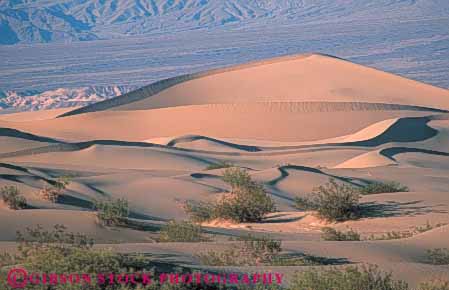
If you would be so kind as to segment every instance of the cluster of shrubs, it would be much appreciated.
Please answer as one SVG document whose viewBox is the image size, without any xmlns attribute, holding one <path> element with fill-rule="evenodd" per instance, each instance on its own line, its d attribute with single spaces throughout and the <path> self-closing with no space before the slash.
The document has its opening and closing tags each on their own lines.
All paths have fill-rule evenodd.
<svg viewBox="0 0 449 290">
<path fill-rule="evenodd" d="M 427 221 L 426 225 L 422 226 L 416 226 L 413 230 L 401 231 L 391 231 L 378 236 L 371 235 L 368 240 L 391 240 L 409 238 L 415 235 L 426 232 L 439 227 L 446 225 L 445 223 L 437 223 L 433 225 L 431 224 Z"/>
<path fill-rule="evenodd" d="M 202 264 L 212 266 L 249 266 L 272 265 L 274 260 L 282 250 L 281 245 L 281 241 L 272 239 L 268 237 L 258 237 L 249 236 L 242 238 L 243 242 L 240 242 L 232 247 L 232 248 L 220 251 L 209 251 L 205 253 L 198 254 L 197 257 Z"/>
<path fill-rule="evenodd" d="M 352 186 L 338 183 L 334 179 L 330 179 L 329 182 L 314 189 L 311 195 L 307 197 L 300 197 L 296 198 L 296 207 L 301 210 L 315 210 L 321 218 L 331 221 L 343 221 L 358 218 L 360 213 L 360 203 L 359 205 L 360 196 L 359 192 Z"/>
<path fill-rule="evenodd" d="M 123 198 L 118 199 L 105 201 L 94 201 L 94 208 L 97 212 L 97 217 L 99 222 L 104 226 L 119 226 L 126 225 L 128 220 L 129 212 L 129 205 L 127 200 Z"/>
<path fill-rule="evenodd" d="M 62 176 L 57 178 L 57 179 L 53 184 L 44 186 L 44 187 L 39 193 L 40 197 L 45 200 L 55 203 L 58 202 L 63 193 L 63 192 L 67 187 L 70 184 L 71 180 L 69 176 Z"/>
<path fill-rule="evenodd" d="M 449 280 L 433 280 L 420 284 L 417 288 L 412 288 L 405 282 L 401 280 L 395 280 L 390 273 L 380 270 L 378 266 L 372 265 L 360 266 L 362 267 L 351 266 L 343 269 L 339 268 L 333 268 L 319 271 L 311 270 L 296 273 L 287 289 L 290 290 L 326 290 L 330 289 L 335 290 L 357 290 L 361 289 L 380 290 L 449 290 Z"/>
<path fill-rule="evenodd" d="M 12 210 L 16 210 L 23 209 L 27 207 L 27 203 L 25 197 L 22 196 L 16 186 L 4 186 L 1 190 L 2 199 L 6 206 Z"/>
<path fill-rule="evenodd" d="M 265 215 L 276 210 L 274 202 L 264 189 L 263 185 L 252 180 L 249 174 L 246 170 L 238 168 L 228 168 L 224 171 L 223 180 L 231 186 L 231 191 L 218 201 L 211 203 L 202 202 L 198 203 L 188 202 L 185 205 L 185 210 L 193 221 L 198 222 L 202 222 L 218 218 L 238 222 L 260 222 L 265 216 Z"/>
<path fill-rule="evenodd" d="M 427 261 L 429 264 L 438 265 L 449 265 L 449 249 L 447 248 L 435 248 L 437 249 L 432 249 L 427 251 Z"/>
<path fill-rule="evenodd" d="M 322 228 L 322 238 L 327 241 L 358 241 L 362 240 L 360 234 L 352 229 L 349 230 L 345 232 L 337 230 L 333 228 L 329 227 L 326 227 Z"/>
<path fill-rule="evenodd" d="M 432 225 L 432 224 L 428 222 L 423 226 L 416 226 L 413 230 L 399 231 L 392 231 L 384 233 L 380 235 L 376 235 L 372 234 L 366 239 L 370 240 L 392 240 L 408 238 L 421 233 L 446 225 L 445 223 L 437 223 Z M 350 228 L 347 232 L 340 231 L 330 227 L 323 227 L 322 230 L 322 239 L 329 241 L 360 241 L 362 236 L 356 231 Z"/>
<path fill-rule="evenodd" d="M 362 195 L 381 193 L 409 191 L 408 188 L 396 182 L 388 182 L 384 183 L 380 182 L 374 182 L 362 187 L 357 187 L 343 183 L 338 183 L 335 179 L 331 178 L 327 183 L 318 187 L 313 189 L 312 193 L 304 197 L 297 197 L 295 201 L 296 208 L 303 210 L 312 210 L 316 211 L 320 217 L 330 221 L 344 221 L 359 218 L 361 213 L 360 200 Z"/>
<path fill-rule="evenodd" d="M 234 166 L 233 164 L 225 161 L 224 162 L 214 163 L 211 164 L 206 167 L 206 170 L 211 170 L 218 169 L 229 168 Z"/>
<path fill-rule="evenodd" d="M 17 254 L 0 254 L 0 279 L 5 282 L 8 269 L 17 265 L 31 272 L 40 273 L 85 273 L 93 275 L 97 273 L 121 273 L 141 271 L 155 273 L 152 262 L 149 258 L 139 255 L 129 255 L 117 253 L 107 249 L 100 249 L 95 246 L 94 240 L 84 235 L 67 232 L 65 226 L 57 225 L 51 230 L 45 230 L 39 226 L 27 229 L 25 233 L 19 232 L 17 239 L 19 244 Z M 383 272 L 376 266 L 352 266 L 341 268 L 313 269 L 297 272 L 284 289 L 289 290 L 329 290 L 367 289 L 376 290 L 412 290 L 405 282 L 394 279 L 390 273 Z M 243 255 L 247 256 L 254 255 L 244 259 L 244 265 L 257 265 L 273 261 L 281 250 L 281 242 L 266 238 L 247 237 L 245 241 Z M 101 290 L 105 288 L 113 290 L 138 290 L 147 289 L 154 290 L 158 289 L 169 290 L 209 290 L 232 289 L 232 285 L 221 288 L 215 285 L 195 284 L 185 285 L 181 284 L 177 285 L 166 284 L 161 285 L 155 281 L 151 285 L 134 287 L 127 285 L 98 285 L 94 283 L 88 288 L 90 290 Z M 435 280 L 421 285 L 415 290 L 449 290 L 449 281 Z M 83 284 L 73 285 L 61 284 L 59 285 L 44 285 L 46 290 L 63 290 L 70 289 L 75 290 L 88 289 Z M 274 285 L 257 285 L 254 289 L 242 284 L 235 290 L 264 289 L 281 289 Z M 214 263 L 219 264 L 228 264 L 220 261 Z M 8 285 L 4 285 L 5 289 L 10 289 Z M 439 255 L 441 251 L 434 251 Z"/>
<path fill-rule="evenodd" d="M 390 182 L 374 182 L 364 186 L 359 189 L 361 195 L 366 195 L 382 193 L 406 192 L 409 192 L 409 188 L 408 187 L 401 184 L 398 182 L 392 181 Z"/>
<path fill-rule="evenodd" d="M 200 242 L 209 241 L 209 239 L 203 235 L 203 231 L 201 226 L 188 221 L 170 221 L 161 229 L 160 234 L 158 241 L 161 242 Z"/>
</svg>

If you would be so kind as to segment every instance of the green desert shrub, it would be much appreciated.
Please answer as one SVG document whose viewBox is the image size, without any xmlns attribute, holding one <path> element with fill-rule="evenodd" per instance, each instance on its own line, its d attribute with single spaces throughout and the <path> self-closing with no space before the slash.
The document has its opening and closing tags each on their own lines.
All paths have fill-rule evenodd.
<svg viewBox="0 0 449 290">
<path fill-rule="evenodd" d="M 248 171 L 237 167 L 233 167 L 231 168 L 227 168 L 223 173 L 223 180 L 228 184 L 231 186 L 233 192 L 238 190 L 242 188 L 246 188 L 251 187 L 254 183 L 254 182 L 248 172 Z"/>
<path fill-rule="evenodd" d="M 296 209 L 306 211 L 313 210 L 317 210 L 318 208 L 317 204 L 315 204 L 313 199 L 309 197 L 296 197 L 295 200 L 295 208 L 298 208 Z"/>
<path fill-rule="evenodd" d="M 70 177 L 68 176 L 61 176 L 52 184 L 51 185 L 47 185 L 41 190 L 39 194 L 42 199 L 55 203 L 58 202 L 64 191 L 70 183 Z"/>
<path fill-rule="evenodd" d="M 393 279 L 391 274 L 383 272 L 376 266 L 365 266 L 361 267 L 348 267 L 344 269 L 340 269 L 334 268 L 320 271 L 315 269 L 296 273 L 288 289 L 295 290 L 362 290 L 409 290 L 408 286 L 405 282 Z"/>
<path fill-rule="evenodd" d="M 50 186 L 46 185 L 40 192 L 39 194 L 42 199 L 49 201 L 53 203 L 59 202 L 58 201 L 62 194 L 62 191 L 52 186 Z"/>
<path fill-rule="evenodd" d="M 398 231 L 391 231 L 377 236 L 373 235 L 372 235 L 368 238 L 371 240 L 391 240 L 409 238 L 415 235 L 429 231 L 433 229 L 441 227 L 447 224 L 445 223 L 437 223 L 432 225 L 428 220 L 424 226 L 415 226 L 414 230 Z"/>
<path fill-rule="evenodd" d="M 249 237 L 234 247 L 221 251 L 210 251 L 196 255 L 202 264 L 212 266 L 244 266 L 267 265 L 271 265 L 276 257 L 277 257 L 282 250 L 281 245 L 281 241 L 266 237 Z"/>
<path fill-rule="evenodd" d="M 202 227 L 191 222 L 185 221 L 170 221 L 162 228 L 160 233 L 159 242 L 200 242 L 209 240 L 204 236 L 202 231 Z"/>
<path fill-rule="evenodd" d="M 95 249 L 93 240 L 82 234 L 78 234 L 67 232 L 65 227 L 61 225 L 57 225 L 51 230 L 45 230 L 40 226 L 33 228 L 29 228 L 24 232 L 19 232 L 17 237 L 18 245 L 18 250 L 16 254 L 3 255 L 1 264 L 7 264 L 9 268 L 17 265 L 31 273 L 51 273 L 68 275 L 71 273 L 82 273 L 91 274 L 93 278 L 97 273 L 113 273 L 128 272 L 136 266 L 142 265 L 142 258 L 134 256 L 129 256 L 115 253 L 110 250 L 104 249 Z M 94 282 L 92 285 L 88 286 L 80 284 L 40 285 L 29 285 L 24 289 L 53 290 L 99 290 L 104 288 Z M 106 289 L 116 289 L 119 287 L 111 286 Z M 2 272 L 2 277 L 7 273 Z"/>
<path fill-rule="evenodd" d="M 21 195 L 17 187 L 15 186 L 6 186 L 1 189 L 1 193 L 3 201 L 10 209 L 17 210 L 22 209 L 27 207 L 27 203 L 25 198 Z"/>
<path fill-rule="evenodd" d="M 371 235 L 369 238 L 369 240 L 393 240 L 409 238 L 413 236 L 414 234 L 414 232 L 410 231 L 391 231 L 382 234 L 378 236 Z"/>
<path fill-rule="evenodd" d="M 360 234 L 357 232 L 351 229 L 349 231 L 345 232 L 340 231 L 330 227 L 326 227 L 322 228 L 322 238 L 327 241 L 360 241 Z"/>
<path fill-rule="evenodd" d="M 213 163 L 207 166 L 206 169 L 207 170 L 209 170 L 220 169 L 233 167 L 233 164 L 228 162 L 221 162 L 217 163 Z"/>
<path fill-rule="evenodd" d="M 400 184 L 399 182 L 393 182 L 374 182 L 360 188 L 360 194 L 365 195 L 383 193 L 405 192 L 406 192 L 410 191 L 408 187 Z"/>
<path fill-rule="evenodd" d="M 238 168 L 229 168 L 224 171 L 223 180 L 231 186 L 232 192 L 220 200 L 215 205 L 214 213 L 217 218 L 229 219 L 238 222 L 258 222 L 262 220 L 265 215 L 276 210 L 274 202 L 264 189 L 263 185 L 252 180 L 249 174 L 246 170 Z"/>
<path fill-rule="evenodd" d="M 216 202 L 210 203 L 203 202 L 199 203 L 187 202 L 185 206 L 186 211 L 193 221 L 201 222 L 213 219 L 222 219 L 231 220 L 237 222 L 260 222 L 265 216 L 265 215 L 276 210 L 274 202 L 267 193 L 262 185 L 252 180 L 247 171 L 237 168 L 229 168 L 224 171 L 223 179 L 231 186 L 232 191 Z"/>
<path fill-rule="evenodd" d="M 215 214 L 214 211 L 215 207 L 213 203 L 201 202 L 195 202 L 189 201 L 184 204 L 184 209 L 190 218 L 193 222 L 204 222 L 215 218 Z"/>
<path fill-rule="evenodd" d="M 434 248 L 436 249 L 427 250 L 427 261 L 429 264 L 438 265 L 449 265 L 449 249 L 447 248 Z"/>
<path fill-rule="evenodd" d="M 296 208 L 303 209 L 316 210 L 320 217 L 330 221 L 343 221 L 358 218 L 360 209 L 360 203 L 359 205 L 360 196 L 357 190 L 353 186 L 337 183 L 334 179 L 330 179 L 329 182 L 324 185 L 315 188 L 309 196 L 305 198 L 296 198 Z"/>
<path fill-rule="evenodd" d="M 225 197 L 218 201 L 215 205 L 214 213 L 217 218 L 228 219 L 237 222 L 258 222 L 262 220 L 266 214 L 275 211 L 275 206 L 273 201 L 269 195 L 265 191 L 262 185 L 255 183 L 247 187 L 242 187 L 235 191 L 230 195 Z"/>
<path fill-rule="evenodd" d="M 128 201 L 123 198 L 109 201 L 94 201 L 94 207 L 97 211 L 97 217 L 101 224 L 105 226 L 117 226 L 126 224 L 129 213 L 129 208 Z"/>
<path fill-rule="evenodd" d="M 449 290 L 449 280 L 435 279 L 427 282 L 425 282 L 420 284 L 418 288 L 420 290 Z"/>
</svg>

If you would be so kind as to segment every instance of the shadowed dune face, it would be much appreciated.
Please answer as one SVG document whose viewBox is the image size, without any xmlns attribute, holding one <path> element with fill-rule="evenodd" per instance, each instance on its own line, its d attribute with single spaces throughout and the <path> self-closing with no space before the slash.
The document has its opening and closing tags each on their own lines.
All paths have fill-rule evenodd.
<svg viewBox="0 0 449 290">
<path fill-rule="evenodd" d="M 437 234 L 430 232 L 408 239 L 393 241 L 330 242 L 320 243 L 321 228 L 329 225 L 307 211 L 298 211 L 294 206 L 295 198 L 304 196 L 331 178 L 356 188 L 376 182 L 397 181 L 410 188 L 410 192 L 384 193 L 362 196 L 364 215 L 358 220 L 330 225 L 340 230 L 355 229 L 364 237 L 377 236 L 393 231 L 408 231 L 417 226 L 442 223 L 449 224 L 449 95 L 448 91 L 323 55 L 309 55 L 301 57 L 295 56 L 166 80 L 114 99 L 76 110 L 57 118 L 57 112 L 18 113 L 0 116 L 0 186 L 17 186 L 29 203 L 29 210 L 11 211 L 0 202 L 0 231 L 0 241 L 12 241 L 15 230 L 39 223 L 49 229 L 56 221 L 66 224 L 71 231 L 88 233 L 103 242 L 123 242 L 126 250 L 156 251 L 169 252 L 194 264 L 195 246 L 175 243 L 165 246 L 154 244 L 129 244 L 153 240 L 155 231 L 168 220 L 188 218 L 182 204 L 186 201 L 215 201 L 231 189 L 222 179 L 223 167 L 233 165 L 247 169 L 253 179 L 263 184 L 280 212 L 272 214 L 263 223 L 239 224 L 211 222 L 207 230 L 226 241 L 231 236 L 253 233 L 267 233 L 285 241 L 289 251 L 298 252 L 307 249 L 314 253 L 349 262 L 377 262 L 408 281 L 417 282 L 428 274 L 439 273 L 449 276 L 448 269 L 427 266 L 420 260 L 427 248 L 449 244 L 449 227 L 445 226 Z M 129 202 L 132 221 L 144 226 L 145 231 L 99 227 L 92 209 L 93 201 L 126 198 Z M 61 175 L 72 175 L 72 181 L 58 202 L 52 203 L 40 198 L 39 191 Z M 218 243 L 204 244 L 199 247 L 220 247 Z"/>
</svg>

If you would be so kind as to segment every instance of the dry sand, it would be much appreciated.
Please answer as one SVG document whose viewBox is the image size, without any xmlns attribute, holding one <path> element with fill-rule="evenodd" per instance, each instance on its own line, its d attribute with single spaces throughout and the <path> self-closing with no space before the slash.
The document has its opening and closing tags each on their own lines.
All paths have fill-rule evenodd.
<svg viewBox="0 0 449 290">
<path fill-rule="evenodd" d="M 60 116 L 70 110 L 10 114 L 0 116 L 0 186 L 16 185 L 34 208 L 14 212 L 2 205 L 0 209 L 0 247 L 11 249 L 15 231 L 37 223 L 47 227 L 63 222 L 70 230 L 88 233 L 103 243 L 123 243 L 115 247 L 121 251 L 137 251 L 172 254 L 180 261 L 196 264 L 192 255 L 199 249 L 230 246 L 228 242 L 195 244 L 149 244 L 152 233 L 127 229 L 100 228 L 91 210 L 93 200 L 124 197 L 129 200 L 132 218 L 137 222 L 158 225 L 170 219 L 186 219 L 182 204 L 186 200 L 206 201 L 215 199 L 230 188 L 221 180 L 222 169 L 206 170 L 207 166 L 221 162 L 228 162 L 248 169 L 254 179 L 264 183 L 275 201 L 280 212 L 272 214 L 264 223 L 238 224 L 216 221 L 206 225 L 208 229 L 222 236 L 254 232 L 268 233 L 284 240 L 286 250 L 293 253 L 303 251 L 322 256 L 345 259 L 349 262 L 371 262 L 393 271 L 396 276 L 415 284 L 433 275 L 449 275 L 449 267 L 424 265 L 422 257 L 429 248 L 449 246 L 449 231 L 447 226 L 406 239 L 394 241 L 320 242 L 320 229 L 327 225 L 310 213 L 297 211 L 293 206 L 295 197 L 303 195 L 332 178 L 358 186 L 373 181 L 398 181 L 410 188 L 410 192 L 377 194 L 363 197 L 362 203 L 370 208 L 370 214 L 358 220 L 330 225 L 341 230 L 355 229 L 365 237 L 396 231 L 407 231 L 426 224 L 449 223 L 449 113 L 449 91 L 327 56 L 314 55 L 294 56 L 205 73 L 181 77 L 157 83 L 115 99 L 70 112 L 67 116 Z M 36 193 L 52 179 L 69 173 L 73 179 L 62 200 L 56 204 L 41 200 Z M 302 267 L 282 268 L 288 274 Z"/>
</svg>

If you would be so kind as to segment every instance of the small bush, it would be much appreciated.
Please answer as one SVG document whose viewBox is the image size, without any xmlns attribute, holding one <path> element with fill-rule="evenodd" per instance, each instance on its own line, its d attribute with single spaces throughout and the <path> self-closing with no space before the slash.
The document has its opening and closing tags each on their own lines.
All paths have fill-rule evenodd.
<svg viewBox="0 0 449 290">
<path fill-rule="evenodd" d="M 281 245 L 281 241 L 275 240 L 268 237 L 253 237 L 249 236 L 243 243 L 243 245 L 222 251 L 211 251 L 197 255 L 197 257 L 202 264 L 212 266 L 244 266 L 267 265 L 271 265 L 276 257 L 282 250 Z"/>
<path fill-rule="evenodd" d="M 389 232 L 381 234 L 383 235 L 377 236 L 372 235 L 368 238 L 371 240 L 394 240 L 408 238 L 412 237 L 414 234 L 414 232 L 410 231 L 402 231 L 404 232 L 396 231 L 391 231 Z"/>
<path fill-rule="evenodd" d="M 418 289 L 421 290 L 449 290 L 449 282 L 448 280 L 444 280 L 438 279 L 437 280 L 433 280 L 426 282 L 420 284 Z"/>
<path fill-rule="evenodd" d="M 207 170 L 209 170 L 220 169 L 233 167 L 233 164 L 231 163 L 225 162 L 221 162 L 219 163 L 213 163 L 207 166 L 206 169 Z"/>
<path fill-rule="evenodd" d="M 39 194 L 42 199 L 55 203 L 58 202 L 64 191 L 70 183 L 70 177 L 66 176 L 61 176 L 50 186 L 46 185 L 40 192 Z"/>
<path fill-rule="evenodd" d="M 334 179 L 330 179 L 329 182 L 314 189 L 310 197 L 304 198 L 297 198 L 296 203 L 296 207 L 301 209 L 304 208 L 317 211 L 319 216 L 330 221 L 343 221 L 358 218 L 360 209 L 359 202 L 360 196 L 356 189 L 352 186 L 337 183 Z"/>
<path fill-rule="evenodd" d="M 43 199 L 51 202 L 54 203 L 58 202 L 62 194 L 62 192 L 58 189 L 54 187 L 50 186 L 45 186 L 40 192 L 39 196 Z"/>
<path fill-rule="evenodd" d="M 447 223 L 437 223 L 433 225 L 428 221 L 427 220 L 426 225 L 422 226 L 416 226 L 414 230 L 416 234 L 421 233 L 422 233 L 441 227 L 447 225 Z"/>
<path fill-rule="evenodd" d="M 6 186 L 1 189 L 1 192 L 2 198 L 4 202 L 10 209 L 17 210 L 21 209 L 26 208 L 27 205 L 26 200 L 20 193 L 17 187 L 13 186 Z"/>
<path fill-rule="evenodd" d="M 141 268 L 147 262 L 140 257 L 133 255 L 126 255 L 115 253 L 111 250 L 94 248 L 94 240 L 84 235 L 68 232 L 63 225 L 57 225 L 51 230 L 45 230 L 40 226 L 33 228 L 29 228 L 24 232 L 19 232 L 17 237 L 18 247 L 16 254 L 5 254 L 0 257 L 0 264 L 10 267 L 17 265 L 25 269 L 30 273 L 54 273 L 58 274 L 83 273 L 94 275 L 98 273 L 123 273 L 133 271 L 137 267 Z M 80 284 L 69 285 L 61 283 L 60 285 L 45 285 L 39 286 L 33 285 L 29 285 L 24 289 L 68 290 L 79 290 L 83 289 L 96 290 L 104 290 L 106 287 L 94 283 L 88 286 Z M 121 285 L 108 285 L 107 289 L 118 290 Z M 5 281 L 7 274 L 0 269 L 1 276 L 1 280 Z M 6 289 L 12 289 L 2 283 Z"/>
<path fill-rule="evenodd" d="M 438 223 L 433 225 L 428 222 L 423 226 L 416 226 L 413 230 L 403 231 L 401 232 L 397 231 L 393 231 L 385 233 L 379 236 L 377 236 L 371 235 L 369 239 L 372 240 L 391 240 L 409 238 L 415 235 L 426 232 L 439 227 L 446 225 L 445 223 Z"/>
<path fill-rule="evenodd" d="M 118 200 L 106 201 L 95 201 L 94 206 L 97 211 L 97 216 L 101 224 L 105 226 L 115 226 L 122 225 L 126 224 L 129 213 L 129 208 L 127 199 L 116 199 Z"/>
<path fill-rule="evenodd" d="M 213 203 L 197 203 L 187 202 L 185 205 L 185 210 L 192 220 L 196 222 L 201 222 L 217 218 L 235 221 L 236 222 L 258 222 L 262 220 L 266 214 L 276 210 L 274 202 L 266 192 L 262 185 L 253 181 L 247 171 L 237 168 L 230 168 L 225 170 L 223 179 L 232 186 L 232 192 L 226 195 L 218 201 Z"/>
<path fill-rule="evenodd" d="M 327 241 L 360 241 L 360 234 L 357 232 L 351 229 L 349 231 L 345 232 L 339 231 L 333 228 L 327 227 L 323 228 L 322 229 L 322 238 Z"/>
<path fill-rule="evenodd" d="M 316 210 L 318 209 L 318 205 L 314 203 L 312 199 L 308 197 L 296 197 L 295 200 L 295 207 L 299 210 L 308 211 L 312 210 Z"/>
<path fill-rule="evenodd" d="M 184 221 L 176 222 L 178 221 L 171 221 L 165 225 L 161 230 L 159 242 L 199 242 L 206 241 L 210 240 L 203 236 L 202 231 L 202 227 L 194 224 L 190 222 Z"/>
<path fill-rule="evenodd" d="M 318 271 L 315 269 L 296 273 L 291 282 L 289 289 L 300 290 L 354 290 L 366 289 L 373 290 L 409 290 L 408 286 L 405 282 L 396 280 L 393 279 L 391 274 L 383 272 L 376 266 L 365 266 L 360 268 L 354 267 L 348 267 L 344 269 L 336 269 L 334 268 L 326 270 Z"/>
<path fill-rule="evenodd" d="M 242 188 L 246 188 L 251 187 L 254 183 L 251 178 L 251 177 L 247 171 L 236 167 L 234 168 L 228 168 L 224 171 L 223 176 L 223 180 L 231 186 L 232 190 L 232 192 L 236 191 Z"/>
<path fill-rule="evenodd" d="M 360 194 L 365 195 L 383 193 L 405 192 L 409 192 L 409 188 L 406 186 L 401 185 L 399 182 L 375 182 L 365 186 L 360 189 Z"/>
<path fill-rule="evenodd" d="M 196 203 L 191 201 L 187 201 L 184 206 L 184 209 L 189 216 L 192 221 L 195 222 L 204 222 L 212 219 L 215 218 L 215 212 L 214 214 L 215 205 L 211 203 L 201 202 Z"/>
<path fill-rule="evenodd" d="M 254 183 L 250 186 L 236 190 L 231 196 L 227 196 L 216 203 L 214 212 L 216 217 L 219 218 L 230 220 L 237 222 L 258 222 L 262 220 L 266 214 L 275 211 L 275 205 L 271 198 L 265 191 L 262 185 Z"/>
<path fill-rule="evenodd" d="M 432 249 L 427 251 L 427 261 L 429 264 L 436 265 L 449 265 L 449 249 L 447 248 L 435 248 L 437 249 Z"/>
</svg>

